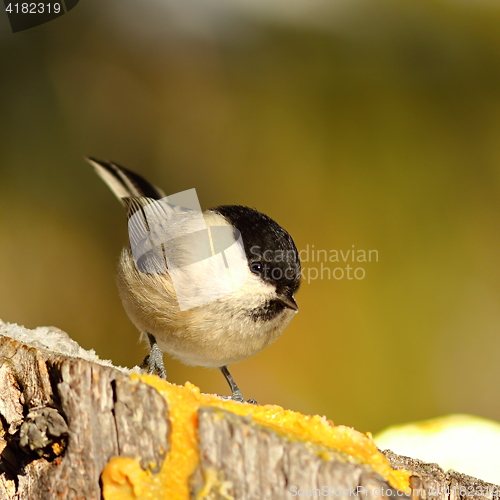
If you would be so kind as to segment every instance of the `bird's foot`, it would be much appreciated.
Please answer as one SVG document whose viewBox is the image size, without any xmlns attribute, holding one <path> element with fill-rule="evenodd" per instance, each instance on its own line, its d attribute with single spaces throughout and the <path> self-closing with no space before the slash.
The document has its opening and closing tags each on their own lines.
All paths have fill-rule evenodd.
<svg viewBox="0 0 500 500">
<path fill-rule="evenodd" d="M 254 404 L 256 405 L 258 404 L 256 400 L 254 399 L 250 399 L 246 401 L 245 400 L 241 392 L 236 392 L 238 393 L 233 393 L 232 396 L 219 396 L 223 399 L 227 401 L 234 401 L 244 403 Z"/>
<path fill-rule="evenodd" d="M 161 378 L 166 380 L 167 376 L 165 367 L 163 361 L 163 354 L 157 344 L 155 339 L 153 335 L 148 334 L 151 346 L 149 355 L 145 357 L 141 365 L 141 368 L 147 370 L 147 374 L 157 374 Z"/>
<path fill-rule="evenodd" d="M 242 394 L 230 373 L 226 365 L 219 368 L 220 369 L 231 389 L 232 393 L 231 397 L 222 397 L 226 400 L 231 400 L 239 402 L 246 402 Z M 253 399 L 246 401 L 251 404 L 257 404 L 257 401 Z"/>
</svg>

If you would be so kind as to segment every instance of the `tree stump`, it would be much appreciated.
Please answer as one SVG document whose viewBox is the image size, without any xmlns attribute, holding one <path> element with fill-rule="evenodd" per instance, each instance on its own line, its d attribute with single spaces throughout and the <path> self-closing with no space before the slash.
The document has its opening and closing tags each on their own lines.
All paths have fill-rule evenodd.
<svg viewBox="0 0 500 500">
<path fill-rule="evenodd" d="M 243 416 L 216 406 L 201 406 L 197 409 L 194 436 L 196 458 L 188 474 L 177 479 L 180 488 L 174 489 L 153 482 L 162 474 L 164 478 L 179 472 L 176 462 L 168 459 L 172 446 L 173 427 L 182 434 L 183 420 L 173 416 L 173 409 L 156 387 L 130 375 L 139 371 L 115 367 L 80 347 L 58 328 L 43 327 L 32 330 L 0 322 L 0 499 L 30 499 L 166 498 L 273 500 L 307 497 L 390 496 L 418 499 L 499 498 L 496 486 L 453 472 L 444 473 L 438 466 L 398 456 L 389 451 L 384 452 L 394 470 L 408 470 L 410 490 L 399 490 L 371 466 L 346 452 L 298 439 L 291 439 L 277 430 L 255 422 L 251 416 Z M 117 490 L 105 487 L 118 474 Z M 134 473 L 124 472 L 129 463 L 137 463 Z M 189 452 L 180 448 L 179 460 Z"/>
</svg>

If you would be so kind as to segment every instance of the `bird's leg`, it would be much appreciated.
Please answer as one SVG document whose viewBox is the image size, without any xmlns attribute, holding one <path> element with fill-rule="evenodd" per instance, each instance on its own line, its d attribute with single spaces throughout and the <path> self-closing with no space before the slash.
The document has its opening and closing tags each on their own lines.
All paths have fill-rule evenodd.
<svg viewBox="0 0 500 500">
<path fill-rule="evenodd" d="M 146 356 L 141 365 L 141 368 L 146 369 L 148 374 L 153 374 L 157 373 L 160 378 L 166 379 L 166 372 L 163 361 L 163 354 L 156 341 L 155 337 L 151 333 L 146 332 L 148 339 L 150 343 L 150 354 Z"/>
<path fill-rule="evenodd" d="M 233 378 L 228 369 L 227 366 L 221 366 L 220 370 L 224 376 L 229 385 L 232 392 L 232 395 L 230 399 L 240 402 L 245 402 L 244 398 L 236 383 Z M 256 400 L 250 399 L 247 403 L 257 404 Z"/>
</svg>

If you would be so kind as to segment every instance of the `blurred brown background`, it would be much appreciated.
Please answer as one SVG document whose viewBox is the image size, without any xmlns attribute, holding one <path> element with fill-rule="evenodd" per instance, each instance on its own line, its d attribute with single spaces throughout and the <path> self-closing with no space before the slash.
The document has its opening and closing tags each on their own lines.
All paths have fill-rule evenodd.
<svg viewBox="0 0 500 500">
<path fill-rule="evenodd" d="M 412 1 L 305 0 L 283 1 L 175 0 L 82 0 L 70 13 L 44 25 L 12 35 L 5 14 L 0 16 L 0 319 L 28 326 L 55 325 L 67 331 L 79 344 L 120 365 L 134 366 L 147 354 L 120 305 L 115 285 L 115 264 L 127 236 L 123 209 L 83 159 L 85 154 L 116 161 L 136 171 L 171 193 L 195 187 L 203 208 L 233 202 L 256 207 L 276 219 L 294 236 L 299 249 L 378 250 L 378 262 L 349 263 L 365 270 L 365 279 L 318 279 L 304 282 L 298 296 L 300 312 L 280 340 L 260 354 L 231 368 L 246 397 L 308 413 L 325 414 L 336 422 L 375 432 L 390 424 L 460 411 L 500 420 L 500 261 L 500 8 L 494 1 Z M 219 372 L 185 366 L 166 358 L 169 379 L 177 384 L 190 380 L 207 392 L 229 393 Z M 319 263 L 303 262 L 307 273 Z M 332 270 L 347 263 L 323 263 Z"/>
</svg>

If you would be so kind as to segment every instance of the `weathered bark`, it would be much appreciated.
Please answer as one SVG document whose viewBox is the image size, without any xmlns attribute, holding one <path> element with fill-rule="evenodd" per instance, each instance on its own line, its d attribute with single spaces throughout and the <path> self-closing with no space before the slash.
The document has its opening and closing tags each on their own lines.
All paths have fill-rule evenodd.
<svg viewBox="0 0 500 500">
<path fill-rule="evenodd" d="M 155 389 L 139 381 L 130 381 L 128 370 L 115 368 L 83 350 L 58 329 L 44 328 L 33 331 L 0 322 L 0 499 L 102 499 L 100 475 L 107 462 L 114 456 L 136 457 L 144 468 L 160 469 L 169 448 L 169 415 L 166 402 Z M 201 407 L 198 413 L 199 465 L 189 482 L 193 499 L 202 494 L 208 499 L 287 499 L 299 495 L 299 489 L 328 492 L 330 497 L 339 496 L 333 490 L 364 488 L 397 496 L 386 481 L 367 466 L 340 452 L 289 440 L 247 418 L 212 407 Z M 460 487 L 474 486 L 474 495 L 467 498 L 498 498 L 498 493 L 489 496 L 478 494 L 480 485 L 486 493 L 493 491 L 493 486 L 457 473 L 445 474 L 437 467 L 386 452 L 394 468 L 404 468 L 413 472 L 411 485 L 415 489 L 414 498 L 429 498 L 429 488 L 437 488 L 437 498 L 460 496 Z"/>
<path fill-rule="evenodd" d="M 151 462 L 161 465 L 168 448 L 169 421 L 165 400 L 149 385 L 130 382 L 128 375 L 118 369 L 40 348 L 31 347 L 9 337 L 0 336 L 0 417 L 3 430 L 0 442 L 0 465 L 3 472 L 0 476 L 0 499 L 39 499 L 62 498 L 101 499 L 100 473 L 112 456 L 140 457 L 141 465 L 148 466 Z M 56 336 L 66 352 L 65 333 L 55 329 L 47 330 L 47 336 Z M 0 322 L 0 333 L 6 330 Z M 72 341 L 66 339 L 70 349 Z M 35 343 L 40 343 L 34 334 Z"/>
<path fill-rule="evenodd" d="M 397 470 L 406 470 L 413 473 L 410 479 L 410 486 L 413 490 L 413 497 L 425 500 L 432 498 L 432 500 L 453 500 L 474 498 L 475 499 L 498 499 L 500 486 L 494 485 L 475 478 L 452 470 L 445 472 L 437 464 L 424 462 L 419 460 L 397 455 L 389 450 L 385 450 L 384 452 L 393 468 Z"/>
</svg>

